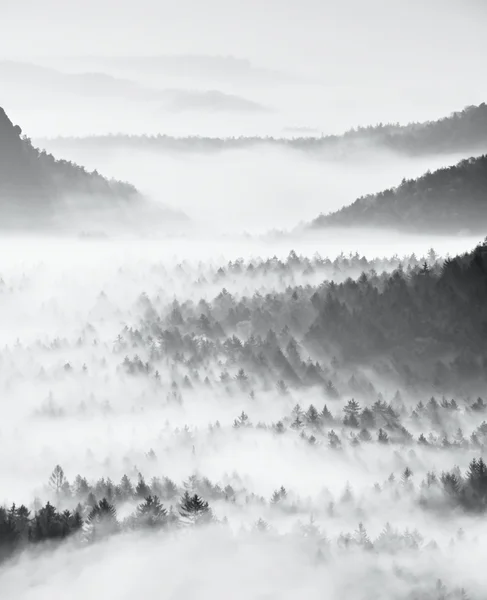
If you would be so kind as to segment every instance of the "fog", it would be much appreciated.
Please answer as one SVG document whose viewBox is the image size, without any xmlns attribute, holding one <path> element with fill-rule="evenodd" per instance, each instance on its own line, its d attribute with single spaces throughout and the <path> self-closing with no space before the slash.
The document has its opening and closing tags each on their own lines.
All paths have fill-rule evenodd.
<svg viewBox="0 0 487 600">
<path fill-rule="evenodd" d="M 21 84 L 19 75 L 15 84 L 9 83 L 4 94 L 3 104 L 33 137 L 118 133 L 143 134 L 163 133 L 179 136 L 193 135 L 222 136 L 258 135 L 289 136 L 289 128 L 309 128 L 315 135 L 340 133 L 354 126 L 394 122 L 405 123 L 438 119 L 466 106 L 483 102 L 487 93 L 487 84 L 476 81 L 474 86 L 448 83 L 443 78 L 433 84 L 415 81 L 391 85 L 389 78 L 374 83 L 360 82 L 355 79 L 344 82 L 268 81 L 267 77 L 257 81 L 247 79 L 234 81 L 226 74 L 216 79 L 210 74 L 184 78 L 154 74 L 142 77 L 136 73 L 120 71 L 109 64 L 90 64 L 78 66 L 75 60 L 57 67 L 69 77 L 67 81 L 61 77 L 54 88 L 49 79 L 29 76 L 28 84 Z M 86 75 L 94 73 L 115 78 L 103 83 Z M 27 63 L 37 65 L 44 63 L 36 56 Z M 81 79 L 73 78 L 78 73 Z"/>
<path fill-rule="evenodd" d="M 95 585 L 97 596 L 128 598 L 162 588 L 164 597 L 186 598 L 196 593 L 208 597 L 229 592 L 236 597 L 291 597 L 304 593 L 316 598 L 325 591 L 332 598 L 406 597 L 414 591 L 425 596 L 438 592 L 437 579 L 451 591 L 464 586 L 474 598 L 484 589 L 475 557 L 482 554 L 482 530 L 471 516 L 458 512 L 445 515 L 419 503 L 420 483 L 430 472 L 442 473 L 457 465 L 464 473 L 476 449 L 411 447 L 396 443 L 383 447 L 376 443 L 348 446 L 346 427 L 334 426 L 345 447 L 338 453 L 326 444 L 326 434 L 315 431 L 317 442 L 312 444 L 291 428 L 281 434 L 255 425 L 286 421 L 296 405 L 326 404 L 337 416 L 349 399 L 326 399 L 321 389 L 311 387 L 282 395 L 250 372 L 253 398 L 242 388 L 218 383 L 221 369 L 234 371 L 231 361 L 206 360 L 198 381 L 191 366 L 152 356 L 150 360 L 161 369 L 159 380 L 153 374 L 131 374 L 122 367 L 124 356 L 148 358 L 152 351 L 128 332 L 145 329 L 143 321 L 168 312 L 176 299 L 182 304 L 214 299 L 224 286 L 236 299 L 248 294 L 285 291 L 287 284 L 280 274 L 263 277 L 229 275 L 214 281 L 212 274 L 240 256 L 287 256 L 290 243 L 217 240 L 181 241 L 78 241 L 23 238 L 4 240 L 0 259 L 2 340 L 0 380 L 4 410 L 0 434 L 7 461 L 1 462 L 2 502 L 31 504 L 34 497 L 72 510 L 74 499 L 55 497 L 47 484 L 51 469 L 59 463 L 71 484 L 79 473 L 92 482 L 99 478 L 144 477 L 147 482 L 164 474 L 180 486 L 193 474 L 234 489 L 235 497 L 210 500 L 216 518 L 226 521 L 194 530 L 155 533 L 125 533 L 88 547 L 71 540 L 58 549 L 29 551 L 0 571 L 0 581 L 5 598 L 45 598 L 58 595 L 67 585 L 68 597 L 81 598 Z M 358 250 L 370 257 L 415 251 L 419 258 L 429 249 L 424 238 L 384 239 L 367 232 L 347 244 L 329 240 L 307 246 L 302 240 L 295 249 L 308 255 L 317 251 L 331 257 L 339 250 Z M 417 540 L 391 554 L 388 545 L 372 555 L 366 546 L 345 541 L 362 523 L 371 539 L 377 539 L 388 522 L 400 532 L 417 532 Z M 430 431 L 452 436 L 460 425 L 467 437 L 479 424 L 478 418 L 462 406 L 458 416 Z M 470 249 L 472 240 L 427 239 L 442 253 Z M 168 394 L 171 381 L 180 381 L 187 368 L 194 383 L 175 401 Z M 389 401 L 395 389 L 393 382 L 375 375 L 374 385 Z M 407 465 L 414 475 L 408 486 L 386 483 L 391 472 L 399 479 Z M 302 285 L 320 283 L 321 277 L 296 271 L 288 276 Z M 244 410 L 253 426 L 235 429 L 234 421 Z M 267 502 L 284 485 L 288 498 L 280 505 Z M 404 401 L 409 407 L 429 395 L 405 392 Z M 415 437 L 430 426 L 405 419 Z M 119 519 L 130 514 L 136 500 L 118 506 Z M 364 407 L 374 401 L 359 393 L 354 395 Z M 266 522 L 269 532 L 254 530 L 259 518 Z M 301 533 L 312 517 L 313 533 Z M 211 388 L 201 381 L 206 372 L 211 379 Z M 377 496 L 376 483 L 384 490 Z M 219 421 L 217 430 L 207 427 Z"/>
<path fill-rule="evenodd" d="M 481 0 L 413 2 L 374 0 L 365 3 L 353 0 L 343 2 L 308 0 L 302 4 L 269 0 L 265 3 L 215 0 L 206 3 L 145 0 L 135 7 L 130 3 L 107 0 L 83 3 L 83 7 L 69 7 L 57 0 L 50 0 L 39 6 L 33 1 L 3 3 L 0 42 L 0 58 L 48 67 L 68 75 L 85 75 L 77 85 L 72 76 L 65 87 L 71 90 L 67 99 L 58 81 L 54 89 L 51 77 L 30 76 L 27 89 L 20 74 L 15 85 L 2 73 L 6 84 L 4 103 L 34 136 L 117 132 L 228 135 L 280 134 L 287 127 L 309 127 L 325 133 L 338 133 L 352 126 L 382 122 L 402 122 L 431 120 L 485 100 L 487 85 L 477 74 L 482 71 L 487 42 L 484 38 L 485 6 Z M 183 95 L 211 91 L 236 96 L 240 102 L 198 98 L 183 102 L 185 110 L 176 114 L 154 92 L 177 89 Z M 85 76 L 96 73 L 121 79 L 125 83 L 95 80 Z M 73 87 L 77 87 L 78 101 L 73 96 Z"/>
<path fill-rule="evenodd" d="M 61 571 L 50 571 L 43 558 L 32 562 L 25 559 L 19 566 L 17 577 L 13 574 L 3 582 L 6 594 L 13 590 L 20 590 L 21 597 L 44 598 L 46 593 L 65 594 L 66 588 L 76 581 L 76 588 L 68 597 L 77 599 L 93 593 L 112 594 L 118 598 L 129 598 L 142 594 L 164 593 L 169 597 L 181 599 L 196 595 L 205 599 L 229 593 L 236 598 L 272 598 L 277 596 L 288 599 L 304 593 L 311 598 L 321 598 L 324 592 L 331 597 L 365 597 L 371 593 L 377 598 L 403 597 L 396 590 L 406 587 L 410 580 L 410 562 L 406 556 L 401 568 L 392 569 L 393 558 L 354 554 L 336 558 L 329 569 L 319 569 L 309 561 L 309 550 L 298 548 L 293 540 L 269 539 L 255 534 L 246 536 L 238 542 L 224 531 L 199 532 L 183 540 L 131 538 L 101 544 L 93 551 L 70 552 L 57 558 Z M 418 574 L 423 582 L 432 580 L 439 575 L 447 585 L 449 590 L 466 582 L 470 583 L 470 589 L 482 590 L 481 563 L 482 543 L 464 542 L 456 548 L 447 552 L 431 551 L 427 559 L 420 566 Z M 416 593 L 431 597 L 444 591 L 434 583 L 430 585 L 419 582 L 414 586 Z M 43 572 L 49 573 L 50 585 L 46 586 L 43 579 Z M 200 551 L 210 543 L 213 549 L 211 553 Z M 179 577 L 180 570 L 185 570 L 188 574 L 182 581 Z M 461 571 L 462 577 L 455 580 L 451 573 Z M 21 577 L 27 571 L 34 572 L 31 578 Z M 117 577 L 112 580 L 107 574 L 117 571 Z M 474 557 L 470 560 L 465 559 L 472 549 Z M 79 562 L 84 565 L 83 571 L 78 570 Z M 60 573 L 70 573 L 64 577 Z"/>
<path fill-rule="evenodd" d="M 94 142 L 86 146 L 75 141 L 39 140 L 39 144 L 55 154 L 100 171 L 108 176 L 132 182 L 149 197 L 171 209 L 182 211 L 203 229 L 224 233 L 234 232 L 263 233 L 272 229 L 291 230 L 300 222 L 309 222 L 319 214 L 331 212 L 351 203 L 361 196 L 399 185 L 402 179 L 421 176 L 428 169 L 433 170 L 459 162 L 462 154 L 414 158 L 407 158 L 388 152 L 372 148 L 356 157 L 351 157 L 336 161 L 291 150 L 253 148 L 249 150 L 235 150 L 219 153 L 196 152 L 192 153 L 165 152 L 160 153 L 116 146 L 97 148 Z"/>
<path fill-rule="evenodd" d="M 455 222 L 484 223 L 485 174 L 483 162 L 473 160 L 416 185 L 412 180 L 487 151 L 485 59 L 487 10 L 482 0 L 383 1 L 277 0 L 140 1 L 88 0 L 78 5 L 58 0 L 7 2 L 0 10 L 0 396 L 3 405 L 0 426 L 0 599 L 31 600 L 98 598 L 132 600 L 143 595 L 182 600 L 193 598 L 403 600 L 481 600 L 487 595 L 482 563 L 487 531 L 486 402 L 487 242 L 467 228 L 452 236 Z M 310 227 L 318 215 L 332 213 L 371 193 L 366 209 L 377 214 L 376 226 Z M 416 222 L 440 223 L 435 230 L 409 228 L 401 202 L 414 206 Z M 405 181 L 403 197 L 385 191 Z"/>
<path fill-rule="evenodd" d="M 166 1 L 143 0 L 135 7 L 129 3 L 106 0 L 99 2 L 89 1 L 82 7 L 68 7 L 59 0 L 49 0 L 40 7 L 33 1 L 25 2 L 21 7 L 11 1 L 3 4 L 2 53 L 11 56 L 29 54 L 29 49 L 38 46 L 40 55 L 97 55 L 205 54 L 236 55 L 262 60 L 266 66 L 281 67 L 286 64 L 293 66 L 309 61 L 315 69 L 321 63 L 321 72 L 341 73 L 352 62 L 356 72 L 363 72 L 356 63 L 357 49 L 365 46 L 372 74 L 382 74 L 386 71 L 429 78 L 433 64 L 448 71 L 448 63 L 459 64 L 468 55 L 472 71 L 465 72 L 465 77 L 470 76 L 486 42 L 480 34 L 486 7 L 478 0 L 470 0 L 461 4 L 453 0 L 424 3 L 415 1 L 405 6 L 399 1 L 387 2 L 373 0 L 365 5 L 354 0 L 342 2 L 307 0 L 298 7 L 290 2 L 269 1 L 263 6 L 256 2 L 211 0 L 203 6 L 190 0 L 177 4 Z M 415 27 L 415 53 L 410 52 L 411 42 L 408 29 Z M 430 45 L 432 25 L 438 27 L 434 47 Z M 15 35 L 18 26 L 24 29 L 24 41 Z M 453 58 L 445 56 L 453 49 L 457 52 Z M 32 19 L 26 24 L 26 13 Z M 85 35 L 88 25 L 90 36 Z"/>
</svg>

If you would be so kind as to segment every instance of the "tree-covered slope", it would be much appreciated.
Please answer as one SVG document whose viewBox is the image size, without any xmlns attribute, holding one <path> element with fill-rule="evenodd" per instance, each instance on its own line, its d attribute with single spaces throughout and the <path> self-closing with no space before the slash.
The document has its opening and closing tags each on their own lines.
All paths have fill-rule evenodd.
<svg viewBox="0 0 487 600">
<path fill-rule="evenodd" d="M 399 186 L 359 198 L 354 203 L 328 215 L 322 214 L 311 223 L 311 227 L 389 227 L 395 229 L 455 233 L 465 230 L 484 233 L 487 225 L 487 154 L 479 157 L 463 160 L 456 165 L 430 172 L 414 180 L 403 180 Z"/>
<path fill-rule="evenodd" d="M 133 185 L 107 179 L 96 172 L 89 172 L 82 167 L 63 160 L 57 160 L 50 154 L 35 148 L 29 139 L 23 136 L 20 126 L 14 126 L 4 110 L 0 107 L 0 204 L 2 208 L 26 205 L 40 209 L 70 196 L 95 196 L 100 199 L 115 200 L 129 200 L 138 196 L 138 192 Z"/>
<path fill-rule="evenodd" d="M 444 153 L 479 150 L 485 151 L 487 142 L 487 104 L 483 103 L 477 106 L 469 106 L 442 119 L 420 123 L 412 123 L 405 125 L 380 125 L 352 130 L 343 135 L 343 139 L 367 140 L 392 150 L 412 155 Z"/>
<path fill-rule="evenodd" d="M 371 126 L 354 128 L 340 135 L 305 136 L 289 138 L 285 137 L 239 137 L 217 138 L 197 136 L 183 137 L 174 137 L 166 135 L 131 135 L 119 134 L 78 138 L 59 138 L 49 141 L 50 146 L 59 149 L 82 143 L 87 146 L 102 147 L 107 150 L 124 147 L 164 152 L 216 152 L 265 146 L 283 148 L 321 154 L 328 158 L 339 159 L 354 153 L 369 152 L 371 147 L 414 156 L 436 154 L 468 153 L 473 154 L 487 151 L 487 104 L 483 103 L 478 106 L 471 106 L 438 120 L 403 125 L 397 124 L 379 124 Z"/>
</svg>

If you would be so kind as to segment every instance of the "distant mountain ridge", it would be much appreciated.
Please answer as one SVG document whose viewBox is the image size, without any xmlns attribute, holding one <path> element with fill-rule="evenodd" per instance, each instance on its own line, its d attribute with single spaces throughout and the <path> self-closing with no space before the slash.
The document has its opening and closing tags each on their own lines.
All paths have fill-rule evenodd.
<svg viewBox="0 0 487 600">
<path fill-rule="evenodd" d="M 347 227 L 382 227 L 420 232 L 459 233 L 463 231 L 486 234 L 487 226 L 487 154 L 482 156 L 463 160 L 456 165 L 429 172 L 416 179 L 404 180 L 398 187 L 361 197 L 352 204 L 328 215 L 322 214 L 310 224 L 308 228 Z"/>
<path fill-rule="evenodd" d="M 160 109 L 171 112 L 193 110 L 252 113 L 257 112 L 270 112 L 272 108 L 238 95 L 226 93 L 215 89 L 197 90 L 199 89 L 161 88 L 142 85 L 124 77 L 118 77 L 102 72 L 84 72 L 66 73 L 51 68 L 28 63 L 0 60 L 0 80 L 7 87 L 3 93 L 6 98 L 11 97 L 11 101 L 14 105 L 20 95 L 15 90 L 21 90 L 20 99 L 36 94 L 36 98 L 50 97 L 54 92 L 57 98 L 64 96 L 69 99 L 76 97 L 91 99 L 122 99 L 133 102 L 159 104 Z"/>
<path fill-rule="evenodd" d="M 439 120 L 403 125 L 396 124 L 378 125 L 352 129 L 340 135 L 286 137 L 238 137 L 216 138 L 199 136 L 175 137 L 162 134 L 154 135 L 138 135 L 113 134 L 77 138 L 61 137 L 54 140 L 56 146 L 84 143 L 86 145 L 95 144 L 99 147 L 107 148 L 124 146 L 133 149 L 145 149 L 153 151 L 214 152 L 252 148 L 258 146 L 284 148 L 319 154 L 326 158 L 339 159 L 354 153 L 367 153 L 372 148 L 381 149 L 411 156 L 454 153 L 479 154 L 487 152 L 487 104 L 483 103 L 477 106 L 470 106 Z"/>
<path fill-rule="evenodd" d="M 144 73 L 182 78 L 224 80 L 245 80 L 260 81 L 266 83 L 270 81 L 274 83 L 294 81 L 303 78 L 286 72 L 254 65 L 249 59 L 230 56 L 185 54 L 180 55 L 169 55 L 90 57 L 71 58 L 69 62 L 73 64 L 79 63 L 85 65 L 88 61 L 93 68 L 116 69 L 122 72 Z"/>
</svg>

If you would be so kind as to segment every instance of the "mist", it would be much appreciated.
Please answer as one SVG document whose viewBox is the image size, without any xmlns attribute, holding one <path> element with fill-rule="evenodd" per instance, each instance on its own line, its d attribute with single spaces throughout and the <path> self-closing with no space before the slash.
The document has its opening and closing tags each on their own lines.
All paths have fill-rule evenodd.
<svg viewBox="0 0 487 600">
<path fill-rule="evenodd" d="M 300 222 L 310 221 L 320 213 L 328 213 L 351 203 L 360 196 L 398 185 L 403 178 L 413 178 L 421 175 L 427 170 L 448 166 L 458 161 L 462 155 L 409 158 L 378 149 L 371 148 L 362 155 L 334 161 L 289 150 L 256 148 L 248 150 L 235 150 L 216 154 L 200 152 L 190 153 L 166 152 L 160 153 L 114 146 L 96 148 L 95 142 L 86 146 L 73 140 L 65 143 L 61 140 L 40 140 L 39 144 L 51 151 L 92 169 L 97 168 L 108 176 L 131 181 L 149 197 L 172 209 L 181 210 L 201 227 L 221 234 L 227 232 L 261 234 L 272 229 L 291 230 Z"/>
<path fill-rule="evenodd" d="M 51 596 L 68 584 L 70 598 L 82 597 L 93 584 L 111 596 L 131 598 L 142 589 L 163 588 L 170 597 L 185 598 L 199 590 L 205 597 L 236 585 L 245 563 L 246 573 L 236 593 L 246 597 L 327 593 L 334 597 L 368 598 L 379 585 L 382 597 L 407 597 L 411 593 L 431 594 L 447 588 L 451 594 L 463 587 L 471 594 L 483 594 L 477 564 L 464 557 L 481 553 L 481 530 L 468 513 L 454 512 L 444 519 L 448 501 L 420 486 L 421 481 L 457 466 L 463 473 L 477 454 L 474 446 L 435 448 L 421 445 L 364 443 L 360 448 L 348 445 L 350 429 L 336 420 L 332 426 L 344 444 L 340 452 L 328 444 L 327 430 L 308 425 L 301 430 L 290 427 L 299 406 L 327 404 L 337 420 L 348 402 L 348 394 L 333 398 L 317 386 L 281 392 L 255 374 L 244 383 L 224 383 L 219 371 L 236 371 L 231 362 L 206 360 L 198 379 L 191 365 L 160 363 L 160 376 L 127 368 L 125 356 L 160 361 L 147 344 L 145 322 L 170 313 L 175 301 L 186 312 L 202 298 L 211 303 L 213 317 L 226 310 L 217 297 L 224 287 L 235 301 L 258 291 L 284 294 L 288 284 L 283 275 L 218 274 L 240 256 L 277 254 L 286 262 L 286 245 L 221 241 L 189 243 L 48 240 L 40 238 L 5 241 L 12 258 L 1 252 L 3 349 L 0 354 L 4 420 L 0 431 L 3 447 L 10 458 L 0 466 L 3 504 L 50 501 L 64 510 L 73 505 L 77 475 L 117 482 L 124 475 L 153 484 L 162 474 L 183 489 L 197 490 L 202 477 L 226 492 L 209 491 L 213 515 L 222 522 L 193 530 L 153 533 L 128 532 L 87 547 L 77 540 L 56 549 L 36 549 L 1 567 L 0 580 L 6 597 L 26 598 Z M 468 409 L 468 395 L 461 400 L 458 414 L 433 422 L 410 420 L 403 408 L 428 397 L 428 391 L 403 391 L 402 407 L 395 405 L 414 437 L 423 432 L 453 436 L 460 425 L 466 437 L 477 429 L 479 417 Z M 353 371 L 356 377 L 368 376 L 378 392 L 391 399 L 396 382 L 365 368 Z M 368 234 L 349 246 L 373 257 L 392 245 Z M 321 284 L 322 278 L 295 265 L 286 277 L 300 286 Z M 48 485 L 51 469 L 59 462 L 72 491 L 57 493 Z M 393 244 L 395 253 L 407 248 L 422 262 L 427 247 L 421 237 L 414 245 L 407 236 Z M 380 536 L 389 522 L 402 544 L 394 552 Z M 411 259 L 398 257 L 389 264 L 385 258 L 369 266 L 392 271 L 401 259 L 405 267 Z M 128 518 L 137 501 L 135 497 L 118 506 L 119 519 Z M 349 250 L 329 241 L 311 247 L 332 257 L 333 247 Z M 361 405 L 371 407 L 375 397 L 365 390 L 354 395 Z M 344 281 L 353 271 L 343 261 L 333 280 Z M 464 239 L 455 246 L 443 239 L 444 249 L 461 252 L 469 247 Z M 285 499 L 270 501 L 282 485 L 287 490 Z M 165 567 L 160 576 L 151 564 L 156 557 Z M 413 474 L 406 484 L 400 477 L 407 466 Z M 278 422 L 285 425 L 282 434 L 273 430 Z M 192 384 L 183 383 L 185 372 L 190 373 Z M 201 380 L 205 372 L 210 378 L 210 387 Z M 378 548 L 372 555 L 367 540 Z M 192 556 L 198 565 L 187 568 Z M 311 254 L 304 244 L 297 250 Z M 395 473 L 398 484 L 387 479 Z M 269 577 L 274 570 L 283 575 Z"/>
<path fill-rule="evenodd" d="M 145 594 L 169 599 L 287 599 L 482 600 L 487 593 L 482 568 L 487 506 L 487 337 L 487 239 L 481 228 L 487 217 L 487 84 L 483 77 L 487 12 L 483 1 L 320 1 L 138 1 L 88 0 L 77 6 L 54 0 L 3 3 L 0 21 L 0 392 L 3 407 L 0 423 L 0 597 L 6 600 L 73 598 L 135 599 Z"/>
</svg>

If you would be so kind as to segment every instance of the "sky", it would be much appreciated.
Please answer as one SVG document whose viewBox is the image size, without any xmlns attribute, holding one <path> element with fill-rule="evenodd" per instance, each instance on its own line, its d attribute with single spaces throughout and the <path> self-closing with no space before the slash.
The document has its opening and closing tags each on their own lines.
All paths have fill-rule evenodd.
<svg viewBox="0 0 487 600">
<path fill-rule="evenodd" d="M 100 54 L 119 55 L 142 54 L 193 54 L 232 55 L 251 59 L 259 64 L 346 80 L 352 76 L 387 80 L 391 77 L 427 77 L 441 81 L 445 77 L 455 77 L 462 81 L 480 75 L 487 47 L 487 38 L 484 34 L 487 21 L 486 3 L 482 0 L 356 0 L 331 1 L 327 0 L 195 0 L 141 0 L 134 2 L 115 0 L 87 0 L 77 3 L 60 0 L 1 0 L 0 58 Z"/>
</svg>

